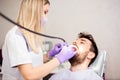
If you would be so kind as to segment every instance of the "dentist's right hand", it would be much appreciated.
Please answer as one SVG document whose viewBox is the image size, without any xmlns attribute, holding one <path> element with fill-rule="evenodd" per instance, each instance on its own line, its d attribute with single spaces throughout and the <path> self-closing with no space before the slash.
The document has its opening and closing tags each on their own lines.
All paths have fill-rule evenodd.
<svg viewBox="0 0 120 80">
<path fill-rule="evenodd" d="M 54 56 L 59 60 L 60 64 L 68 60 L 73 57 L 76 53 L 75 51 L 74 53 L 74 50 L 72 46 L 63 46 L 62 50 L 56 55 Z"/>
</svg>

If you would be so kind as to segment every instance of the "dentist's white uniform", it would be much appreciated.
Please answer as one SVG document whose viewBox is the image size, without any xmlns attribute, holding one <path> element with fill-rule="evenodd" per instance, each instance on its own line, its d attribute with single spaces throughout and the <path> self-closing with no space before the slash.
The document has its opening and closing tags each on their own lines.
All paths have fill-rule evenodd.
<svg viewBox="0 0 120 80">
<path fill-rule="evenodd" d="M 13 27 L 7 34 L 5 40 L 5 42 L 2 49 L 3 53 L 2 51 L 3 60 L 2 69 L 3 79 L 1 80 L 24 80 L 20 72 L 19 71 L 17 66 L 22 64 L 26 64 L 29 63 L 33 64 L 34 67 L 41 66 L 39 65 L 43 64 L 43 53 L 41 49 L 40 48 L 40 53 L 38 54 L 33 53 L 33 52 L 30 48 L 26 41 L 25 37 L 23 35 L 19 30 L 17 26 Z"/>
</svg>

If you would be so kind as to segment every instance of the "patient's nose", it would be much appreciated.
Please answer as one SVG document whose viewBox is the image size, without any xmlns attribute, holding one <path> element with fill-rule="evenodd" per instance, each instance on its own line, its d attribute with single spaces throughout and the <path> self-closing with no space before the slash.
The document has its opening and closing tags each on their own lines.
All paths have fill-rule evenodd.
<svg viewBox="0 0 120 80">
<path fill-rule="evenodd" d="M 72 43 L 75 45 L 76 44 L 76 40 Z"/>
<path fill-rule="evenodd" d="M 74 40 L 73 44 L 76 45 L 78 41 L 76 40 L 78 39 Z"/>
</svg>

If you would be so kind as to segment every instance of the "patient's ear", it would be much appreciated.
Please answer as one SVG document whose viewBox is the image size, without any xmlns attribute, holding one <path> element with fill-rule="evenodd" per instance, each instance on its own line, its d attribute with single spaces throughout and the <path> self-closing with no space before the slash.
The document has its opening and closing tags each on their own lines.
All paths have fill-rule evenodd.
<svg viewBox="0 0 120 80">
<path fill-rule="evenodd" d="M 89 59 L 93 59 L 95 57 L 95 53 L 90 51 L 87 56 Z"/>
</svg>

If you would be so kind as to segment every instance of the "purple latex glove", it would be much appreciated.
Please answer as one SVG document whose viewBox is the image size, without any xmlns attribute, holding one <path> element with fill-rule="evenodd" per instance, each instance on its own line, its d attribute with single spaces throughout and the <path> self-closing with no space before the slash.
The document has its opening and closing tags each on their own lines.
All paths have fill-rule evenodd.
<svg viewBox="0 0 120 80">
<path fill-rule="evenodd" d="M 75 51 L 74 53 L 74 50 L 72 46 L 63 46 L 62 50 L 59 52 L 60 53 L 54 56 L 61 62 L 59 63 L 62 63 L 68 60 L 73 57 L 76 53 Z"/>
<path fill-rule="evenodd" d="M 52 50 L 49 51 L 49 57 L 53 57 L 54 56 L 60 52 L 63 46 L 63 44 L 57 43 Z"/>
</svg>

